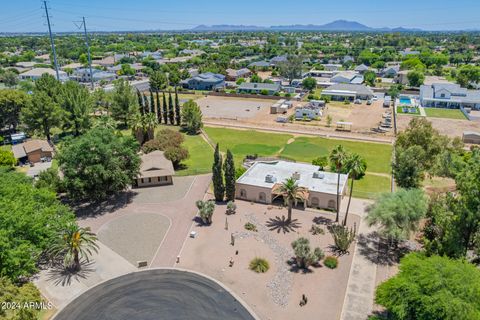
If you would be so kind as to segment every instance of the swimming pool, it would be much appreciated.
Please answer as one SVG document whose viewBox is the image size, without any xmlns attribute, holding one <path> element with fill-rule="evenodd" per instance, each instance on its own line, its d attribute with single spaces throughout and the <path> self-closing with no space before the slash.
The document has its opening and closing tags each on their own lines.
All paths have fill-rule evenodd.
<svg viewBox="0 0 480 320">
<path fill-rule="evenodd" d="M 411 105 L 412 103 L 412 101 L 410 97 L 401 96 L 399 99 L 400 105 Z"/>
</svg>

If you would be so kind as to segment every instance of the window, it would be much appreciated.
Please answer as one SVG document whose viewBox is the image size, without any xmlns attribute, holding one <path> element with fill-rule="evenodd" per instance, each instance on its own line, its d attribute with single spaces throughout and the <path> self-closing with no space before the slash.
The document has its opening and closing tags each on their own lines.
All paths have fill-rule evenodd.
<svg viewBox="0 0 480 320">
<path fill-rule="evenodd" d="M 168 181 L 168 177 L 166 176 L 160 176 L 162 177 L 158 177 L 158 181 L 160 182 L 164 182 Z"/>
<path fill-rule="evenodd" d="M 151 183 L 151 178 L 148 178 L 148 182 Z"/>
<path fill-rule="evenodd" d="M 329 200 L 328 203 L 328 208 L 335 209 L 336 207 L 336 201 L 334 200 Z"/>
<path fill-rule="evenodd" d="M 141 183 L 144 183 L 144 179 L 142 177 L 141 179 Z"/>
<path fill-rule="evenodd" d="M 311 200 L 311 203 L 312 207 L 318 207 L 319 205 L 319 199 L 317 197 L 313 197 Z"/>
<path fill-rule="evenodd" d="M 441 98 L 445 98 L 445 94 L 443 92 L 441 95 Z"/>
<path fill-rule="evenodd" d="M 266 194 L 264 192 L 260 192 L 259 195 L 259 201 L 262 202 L 266 202 Z"/>
<path fill-rule="evenodd" d="M 242 198 L 246 198 L 247 196 L 246 190 L 245 189 L 241 189 L 240 192 L 240 197 Z"/>
</svg>

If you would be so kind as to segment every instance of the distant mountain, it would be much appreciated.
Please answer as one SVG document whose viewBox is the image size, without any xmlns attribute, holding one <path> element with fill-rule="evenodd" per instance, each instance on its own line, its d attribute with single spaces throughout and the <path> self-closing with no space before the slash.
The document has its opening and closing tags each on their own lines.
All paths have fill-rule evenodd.
<svg viewBox="0 0 480 320">
<path fill-rule="evenodd" d="M 192 31 L 251 31 L 329 31 L 336 31 L 359 32 L 418 32 L 423 31 L 420 29 L 412 29 L 400 27 L 394 28 L 373 28 L 360 23 L 359 22 L 343 20 L 338 20 L 322 25 L 315 25 L 311 24 L 305 25 L 298 24 L 294 25 L 284 25 L 265 27 L 250 25 L 213 25 L 209 26 L 205 25 L 200 25 L 192 29 Z"/>
</svg>

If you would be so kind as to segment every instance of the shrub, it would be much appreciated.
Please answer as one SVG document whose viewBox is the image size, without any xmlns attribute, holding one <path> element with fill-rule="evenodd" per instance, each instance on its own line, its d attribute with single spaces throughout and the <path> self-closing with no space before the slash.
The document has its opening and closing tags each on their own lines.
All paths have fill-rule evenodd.
<svg viewBox="0 0 480 320">
<path fill-rule="evenodd" d="M 236 212 L 236 208 L 237 208 L 236 204 L 232 201 L 229 201 L 227 204 L 226 214 L 228 215 L 235 214 Z"/>
<path fill-rule="evenodd" d="M 336 250 L 341 253 L 348 253 L 348 250 L 351 244 L 355 239 L 356 235 L 355 227 L 348 229 L 347 227 L 340 225 L 333 225 L 329 227 L 329 231 L 331 234 L 334 240 Z"/>
<path fill-rule="evenodd" d="M 317 225 L 313 224 L 312 225 L 310 231 L 312 234 L 313 235 L 321 235 L 325 234 L 325 233 L 324 229 Z"/>
<path fill-rule="evenodd" d="M 301 237 L 293 242 L 291 244 L 295 254 L 296 263 L 299 268 L 307 269 L 310 265 L 317 264 L 319 260 L 321 260 L 324 256 L 323 251 L 318 247 L 313 250 L 310 246 L 309 240 L 303 237 Z"/>
<path fill-rule="evenodd" d="M 327 267 L 331 269 L 333 269 L 337 268 L 338 264 L 338 259 L 336 257 L 332 256 L 329 256 L 324 259 L 323 264 Z"/>
<path fill-rule="evenodd" d="M 199 214 L 201 219 L 204 224 L 208 225 L 212 223 L 212 218 L 215 207 L 215 202 L 210 200 L 208 201 L 197 200 L 196 205 L 199 210 Z"/>
<path fill-rule="evenodd" d="M 252 231 L 257 232 L 257 229 L 255 225 L 249 222 L 247 222 L 246 224 L 245 222 L 244 228 L 249 231 Z"/>
<path fill-rule="evenodd" d="M 269 264 L 267 260 L 262 258 L 258 258 L 258 257 L 252 260 L 249 265 L 250 270 L 251 270 L 258 273 L 264 273 L 268 271 L 269 269 Z"/>
</svg>

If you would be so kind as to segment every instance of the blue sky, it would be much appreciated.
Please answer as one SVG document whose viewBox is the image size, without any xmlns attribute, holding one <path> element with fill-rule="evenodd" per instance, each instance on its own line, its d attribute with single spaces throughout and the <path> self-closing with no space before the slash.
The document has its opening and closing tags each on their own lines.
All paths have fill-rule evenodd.
<svg viewBox="0 0 480 320">
<path fill-rule="evenodd" d="M 323 24 L 339 19 L 357 21 L 372 27 L 415 27 L 427 30 L 441 30 L 480 29 L 480 0 L 459 0 L 455 1 L 411 0 L 394 1 L 390 0 L 339 0 L 335 1 L 315 0 L 244 0 L 240 1 L 222 0 L 176 0 L 170 1 L 160 0 L 79 0 L 75 1 L 63 0 L 51 0 L 48 4 L 54 31 L 73 31 L 76 27 L 72 22 L 86 16 L 88 29 L 92 31 L 131 30 L 168 30 L 188 29 L 200 24 L 240 24 L 261 26 L 295 24 Z M 44 15 L 40 0 L 16 0 L 12 1 L 2 0 L 2 9 L 0 13 L 0 32 L 47 31 Z"/>
</svg>

